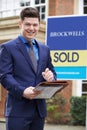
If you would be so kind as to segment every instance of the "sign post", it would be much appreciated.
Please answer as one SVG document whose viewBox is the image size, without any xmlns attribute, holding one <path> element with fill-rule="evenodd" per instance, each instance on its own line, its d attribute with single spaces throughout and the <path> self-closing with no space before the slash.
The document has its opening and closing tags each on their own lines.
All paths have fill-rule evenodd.
<svg viewBox="0 0 87 130">
<path fill-rule="evenodd" d="M 55 17 L 49 17 L 47 20 L 47 45 L 50 47 L 52 59 L 52 62 L 54 66 L 57 73 L 57 78 L 60 79 L 71 79 L 69 80 L 75 79 L 79 79 L 84 80 L 82 79 L 87 79 L 87 16 L 83 15 L 85 16 L 73 16 Z"/>
</svg>

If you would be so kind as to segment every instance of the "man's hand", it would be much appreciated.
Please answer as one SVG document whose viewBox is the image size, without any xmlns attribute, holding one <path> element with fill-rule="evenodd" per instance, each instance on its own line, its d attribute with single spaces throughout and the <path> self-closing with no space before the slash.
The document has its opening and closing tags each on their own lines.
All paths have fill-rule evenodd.
<svg viewBox="0 0 87 130">
<path fill-rule="evenodd" d="M 50 68 L 46 68 L 44 72 L 42 72 L 42 75 L 45 80 L 49 82 L 53 81 L 54 80 L 54 76 L 52 71 L 50 70 L 48 69 Z"/>
<path fill-rule="evenodd" d="M 30 86 L 31 87 L 26 88 L 23 93 L 23 97 L 27 98 L 28 99 L 32 99 L 37 96 L 37 95 L 41 93 L 41 91 L 36 91 L 35 92 L 34 87 Z"/>
</svg>

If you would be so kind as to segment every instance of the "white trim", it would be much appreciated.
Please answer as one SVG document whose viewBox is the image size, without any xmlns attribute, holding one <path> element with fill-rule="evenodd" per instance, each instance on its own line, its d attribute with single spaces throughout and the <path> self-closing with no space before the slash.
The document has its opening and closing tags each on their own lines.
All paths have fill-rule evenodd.
<svg viewBox="0 0 87 130">
<path fill-rule="evenodd" d="M 11 6 L 11 8 L 7 9 L 3 9 L 1 10 L 0 8 L 0 17 L 2 18 L 3 17 L 14 16 L 19 15 L 19 13 L 21 10 L 22 9 L 26 7 L 29 7 L 27 6 L 21 6 L 20 8 L 20 6 L 16 8 L 16 7 Z M 30 3 L 31 1 L 30 6 L 34 7 L 38 7 L 42 8 L 40 7 L 45 6 L 45 10 L 47 6 L 47 1 L 45 0 L 45 3 L 43 3 L 35 4 L 35 0 L 31 0 Z M 46 15 L 47 9 L 44 13 L 45 14 L 45 18 L 46 20 Z M 40 16 L 42 13 L 43 12 L 40 12 Z M 22 1 L 26 2 L 24 0 Z"/>
<path fill-rule="evenodd" d="M 82 80 L 73 80 L 72 83 L 72 95 L 75 96 L 82 96 Z"/>
<path fill-rule="evenodd" d="M 80 16 L 81 17 L 86 16 L 87 18 L 87 14 L 77 15 L 79 14 L 75 14 L 71 15 L 61 15 L 57 16 L 59 15 L 53 16 L 48 16 L 47 19 L 50 18 L 48 19 L 57 18 L 61 18 L 74 17 L 79 17 Z"/>
<path fill-rule="evenodd" d="M 48 16 L 49 6 L 48 2 L 49 4 L 49 0 L 48 1 L 46 0 L 46 4 L 45 2 L 46 6 L 45 5 L 46 9 L 45 16 L 45 22 Z"/>
<path fill-rule="evenodd" d="M 51 1 L 47 0 L 49 1 L 46 0 L 46 8 L 47 6 L 46 11 L 46 19 L 49 15 L 49 10 L 50 6 L 49 8 L 49 2 Z"/>
<path fill-rule="evenodd" d="M 83 14 L 84 10 L 83 9 L 83 5 L 84 1 L 83 3 L 84 0 L 77 0 L 80 2 L 78 3 L 79 9 L 79 14 Z"/>
<path fill-rule="evenodd" d="M 34 0 L 31 0 L 30 2 L 30 6 L 34 6 L 35 4 L 34 5 Z"/>
<path fill-rule="evenodd" d="M 74 0 L 74 14 L 82 15 L 84 11 L 83 8 L 83 0 Z"/>
</svg>

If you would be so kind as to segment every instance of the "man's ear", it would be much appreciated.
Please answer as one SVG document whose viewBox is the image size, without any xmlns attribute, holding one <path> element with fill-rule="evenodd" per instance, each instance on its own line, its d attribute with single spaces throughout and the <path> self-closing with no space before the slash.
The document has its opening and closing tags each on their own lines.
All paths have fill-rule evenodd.
<svg viewBox="0 0 87 130">
<path fill-rule="evenodd" d="M 22 21 L 20 19 L 18 23 L 19 27 L 20 29 L 22 26 Z"/>
</svg>

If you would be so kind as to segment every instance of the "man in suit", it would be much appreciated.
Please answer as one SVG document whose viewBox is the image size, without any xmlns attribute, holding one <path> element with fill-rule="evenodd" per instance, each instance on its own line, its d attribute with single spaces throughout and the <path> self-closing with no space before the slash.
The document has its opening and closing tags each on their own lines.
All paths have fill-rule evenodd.
<svg viewBox="0 0 87 130">
<path fill-rule="evenodd" d="M 43 130 L 44 126 L 44 123 L 46 115 L 46 106 L 45 99 L 33 99 L 41 92 L 39 91 L 35 91 L 34 89 L 37 84 L 44 81 L 48 81 L 48 82 L 52 81 L 56 79 L 56 74 L 54 70 L 54 68 L 51 62 L 50 52 L 49 48 L 45 45 L 35 40 L 35 37 L 38 32 L 39 28 L 40 21 L 40 17 L 38 11 L 34 8 L 30 7 L 22 10 L 20 14 L 19 26 L 20 28 L 20 34 L 17 38 L 4 43 L 0 46 L 0 81 L 2 85 L 7 91 L 6 105 L 5 110 L 6 124 L 6 130 Z M 33 44 L 33 49 L 36 57 L 37 63 L 37 70 L 34 69 L 32 58 L 31 58 L 29 53 L 30 47 L 30 43 Z"/>
</svg>

